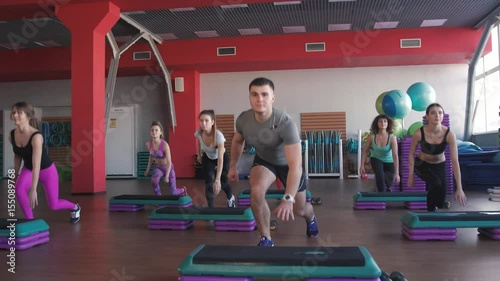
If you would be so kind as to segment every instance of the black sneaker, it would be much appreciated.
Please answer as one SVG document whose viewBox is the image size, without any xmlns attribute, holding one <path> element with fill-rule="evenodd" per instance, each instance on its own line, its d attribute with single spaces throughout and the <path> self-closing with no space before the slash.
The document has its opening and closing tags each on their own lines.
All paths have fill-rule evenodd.
<svg viewBox="0 0 500 281">
<path fill-rule="evenodd" d="M 73 223 L 78 223 L 80 220 L 80 216 L 81 208 L 79 204 L 76 204 L 77 208 L 76 210 L 71 211 L 71 215 L 70 222 Z"/>
<path fill-rule="evenodd" d="M 232 199 L 227 200 L 227 204 L 228 208 L 235 208 L 236 206 L 235 202 L 235 198 L 233 194 L 231 198 Z"/>
</svg>

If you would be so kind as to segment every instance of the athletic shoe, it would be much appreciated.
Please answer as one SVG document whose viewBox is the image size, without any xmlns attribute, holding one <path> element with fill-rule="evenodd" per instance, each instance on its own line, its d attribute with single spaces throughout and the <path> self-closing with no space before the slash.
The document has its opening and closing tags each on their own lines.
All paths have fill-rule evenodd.
<svg viewBox="0 0 500 281">
<path fill-rule="evenodd" d="M 76 210 L 71 211 L 71 217 L 70 221 L 73 223 L 78 223 L 80 220 L 80 216 L 81 208 L 79 204 L 76 204 L 77 208 Z"/>
<path fill-rule="evenodd" d="M 227 204 L 228 208 L 235 208 L 236 206 L 235 202 L 235 198 L 233 194 L 231 197 L 231 199 L 227 200 Z"/>
<path fill-rule="evenodd" d="M 319 232 L 318 228 L 317 223 L 316 217 L 314 216 L 313 220 L 309 222 L 307 222 L 307 228 L 306 233 L 308 237 L 313 237 L 311 238 L 317 237 L 317 236 Z"/>
<path fill-rule="evenodd" d="M 262 236 L 258 245 L 256 246 L 263 247 L 274 247 L 274 245 L 273 241 L 264 236 Z"/>
</svg>

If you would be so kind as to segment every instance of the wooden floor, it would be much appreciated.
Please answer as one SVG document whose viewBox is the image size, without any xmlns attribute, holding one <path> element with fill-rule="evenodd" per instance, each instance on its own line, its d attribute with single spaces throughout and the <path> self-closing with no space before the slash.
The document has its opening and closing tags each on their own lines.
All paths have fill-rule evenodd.
<svg viewBox="0 0 500 281">
<path fill-rule="evenodd" d="M 39 205 L 35 212 L 36 218 L 43 218 L 50 226 L 50 243 L 16 253 L 16 274 L 7 273 L 7 251 L 1 251 L 0 280 L 51 281 L 55 280 L 150 281 L 177 280 L 177 268 L 185 256 L 200 244 L 255 246 L 258 242 L 258 232 L 216 232 L 211 230 L 207 222 L 196 222 L 195 227 L 187 231 L 169 231 L 147 230 L 147 217 L 153 207 L 137 213 L 108 213 L 107 198 L 121 194 L 152 194 L 150 182 L 141 180 L 109 180 L 107 184 L 107 194 L 92 196 L 70 196 L 69 183 L 64 183 L 61 188 L 61 197 L 80 203 L 82 207 L 82 218 L 80 223 L 75 225 L 69 223 L 69 213 L 65 211 L 49 211 L 41 191 Z M 400 203 L 391 204 L 386 211 L 353 211 L 352 206 L 352 196 L 354 192 L 372 190 L 374 180 L 310 179 L 309 188 L 313 195 L 322 197 L 323 205 L 315 207 L 320 233 L 317 239 L 307 238 L 305 234 L 305 222 L 301 219 L 291 222 L 280 222 L 279 229 L 271 233 L 277 246 L 365 246 L 383 271 L 402 271 L 410 281 L 496 281 L 500 275 L 500 242 L 477 236 L 477 229 L 459 229 L 457 241 L 433 241 L 429 242 L 409 241 L 400 234 L 400 217 L 407 212 Z M 500 202 L 489 202 L 487 192 L 469 192 L 469 205 L 465 208 L 454 204 L 451 210 L 485 211 L 500 211 Z M 204 204 L 203 185 L 201 181 L 179 179 L 179 184 L 187 186 L 195 204 Z M 7 180 L 2 180 L 0 216 L 7 217 Z M 248 188 L 246 180 L 233 184 L 234 193 Z M 225 203 L 225 198 L 220 194 L 215 203 L 222 207 Z M 21 209 L 17 208 L 18 217 L 22 217 Z M 268 201 L 274 207 L 275 201 Z"/>
</svg>

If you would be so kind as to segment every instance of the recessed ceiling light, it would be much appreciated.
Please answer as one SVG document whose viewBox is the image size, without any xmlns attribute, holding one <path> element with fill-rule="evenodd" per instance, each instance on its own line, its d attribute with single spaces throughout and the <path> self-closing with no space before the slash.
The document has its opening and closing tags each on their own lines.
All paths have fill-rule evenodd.
<svg viewBox="0 0 500 281">
<path fill-rule="evenodd" d="M 115 40 L 118 42 L 122 43 L 127 42 L 132 39 L 132 36 L 115 36 Z"/>
<path fill-rule="evenodd" d="M 62 45 L 54 41 L 50 40 L 49 41 L 33 42 L 36 44 L 40 45 L 40 46 L 49 48 L 52 47 L 58 47 Z"/>
<path fill-rule="evenodd" d="M 396 28 L 399 23 L 398 21 L 394 21 L 390 22 L 376 22 L 374 26 L 374 29 L 387 29 Z"/>
<path fill-rule="evenodd" d="M 351 30 L 351 24 L 329 24 L 328 27 L 328 31 L 338 31 Z"/>
<path fill-rule="evenodd" d="M 274 2 L 275 7 L 276 6 L 289 5 L 296 5 L 301 4 L 301 1 L 285 1 L 281 2 Z"/>
<path fill-rule="evenodd" d="M 235 4 L 231 5 L 221 5 L 220 7 L 224 9 L 240 8 L 246 8 L 249 6 L 246 4 Z"/>
<path fill-rule="evenodd" d="M 0 46 L 10 50 L 25 49 L 26 47 L 26 46 L 19 43 L 7 43 L 3 44 L 0 44 Z"/>
<path fill-rule="evenodd" d="M 195 31 L 194 33 L 200 38 L 204 38 L 219 37 L 219 33 L 218 35 L 217 31 Z"/>
<path fill-rule="evenodd" d="M 158 34 L 158 36 L 164 40 L 174 40 L 179 38 L 173 33 L 161 33 L 163 34 Z"/>
<path fill-rule="evenodd" d="M 41 18 L 31 18 L 26 20 L 31 21 L 48 21 L 52 20 L 52 18 L 44 17 L 46 18 L 39 17 Z"/>
<path fill-rule="evenodd" d="M 146 14 L 146 12 L 144 11 L 133 11 L 129 12 L 125 12 L 122 14 L 129 15 L 144 14 Z"/>
<path fill-rule="evenodd" d="M 238 29 L 239 33 L 243 36 L 248 35 L 258 35 L 262 34 L 261 30 L 258 28 L 251 28 L 249 29 Z"/>
<path fill-rule="evenodd" d="M 1 47 L 11 50 L 12 48 L 13 47 L 9 44 L 0 44 L 0 48 Z"/>
<path fill-rule="evenodd" d="M 424 20 L 421 25 L 421 27 L 428 27 L 437 26 L 441 26 L 448 20 L 446 19 L 433 19 L 431 20 Z"/>
<path fill-rule="evenodd" d="M 283 27 L 283 32 L 286 33 L 302 33 L 306 32 L 306 27 L 304 26 L 287 26 Z"/>
<path fill-rule="evenodd" d="M 177 12 L 192 11 L 197 9 L 193 7 L 186 7 L 184 8 L 176 8 L 168 9 L 172 12 Z"/>
</svg>

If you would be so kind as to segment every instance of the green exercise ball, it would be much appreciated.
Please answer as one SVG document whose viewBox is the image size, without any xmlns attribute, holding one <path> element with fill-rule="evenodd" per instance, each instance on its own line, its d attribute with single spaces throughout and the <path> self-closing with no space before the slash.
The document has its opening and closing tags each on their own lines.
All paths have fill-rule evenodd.
<svg viewBox="0 0 500 281">
<path fill-rule="evenodd" d="M 423 126 L 423 122 L 422 121 L 418 121 L 414 123 L 408 128 L 407 135 L 409 136 L 413 136 L 413 134 Z"/>
<path fill-rule="evenodd" d="M 393 119 L 393 124 L 394 122 L 393 129 L 393 133 L 397 138 L 401 138 L 405 136 L 405 130 L 403 129 L 401 121 L 396 119 Z"/>
</svg>

